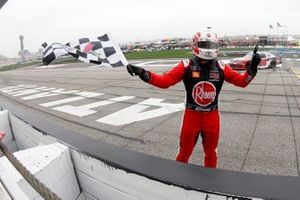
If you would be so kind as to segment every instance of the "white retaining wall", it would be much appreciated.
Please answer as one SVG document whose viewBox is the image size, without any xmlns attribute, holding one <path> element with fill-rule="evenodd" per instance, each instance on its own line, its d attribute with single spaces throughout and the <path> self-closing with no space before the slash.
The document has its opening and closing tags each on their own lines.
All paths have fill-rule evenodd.
<svg viewBox="0 0 300 200">
<path fill-rule="evenodd" d="M 13 138 L 11 130 L 9 118 L 9 114 L 7 110 L 3 111 L 0 111 L 0 131 L 4 131 L 6 134 L 6 135 L 2 140 L 3 144 L 5 144 L 11 152 L 13 152 L 17 151 L 17 148 L 16 143 L 13 139 Z"/>
<path fill-rule="evenodd" d="M 9 113 L 9 118 L 11 122 L 12 132 L 14 136 L 18 150 L 22 150 L 40 145 L 52 144 L 58 141 L 54 138 L 48 135 L 46 135 L 34 129 L 28 124 L 14 116 L 13 114 Z"/>
<path fill-rule="evenodd" d="M 52 191 L 57 194 L 60 198 L 68 200 L 76 200 L 80 194 L 80 189 L 78 184 L 70 154 L 69 148 L 59 143 L 55 143 L 57 140 L 34 129 L 28 124 L 6 111 L 0 111 L 0 131 L 4 131 L 6 135 L 2 141 L 9 149 L 29 171 Z M 12 198 L 18 200 L 33 200 L 43 199 L 27 182 L 4 155 L 0 160 L 0 177 L 1 181 L 5 186 Z"/>
<path fill-rule="evenodd" d="M 77 181 L 70 155 L 69 148 L 59 143 L 54 143 L 54 144 L 35 147 L 19 151 L 14 153 L 15 157 L 38 179 L 62 199 L 69 200 L 74 200 L 78 198 L 80 194 L 80 190 Z M 5 156 L 0 158 L 0 177 L 13 199 L 26 200 L 30 200 L 43 199 L 27 182 L 9 161 Z"/>
<path fill-rule="evenodd" d="M 109 200 L 172 200 L 176 199 L 185 200 L 197 200 L 201 199 L 218 200 L 228 200 L 228 197 L 218 195 L 202 193 L 198 191 L 188 190 L 175 186 L 165 184 L 145 177 L 112 167 L 99 160 L 90 157 L 75 150 L 71 150 L 71 153 L 75 168 L 79 183 L 83 191 L 98 199 Z"/>
<path fill-rule="evenodd" d="M 0 130 L 4 130 L 8 135 L 5 139 L 6 144 L 12 143 L 13 136 L 8 136 L 12 133 L 16 141 L 15 143 L 18 150 L 24 150 L 14 153 L 34 174 L 63 199 L 72 200 L 162 200 L 171 200 L 175 199 L 186 200 L 196 200 L 203 199 L 216 200 L 229 199 L 225 196 L 203 193 L 198 191 L 190 190 L 152 180 L 142 176 L 112 167 L 97 159 L 93 158 L 73 149 L 70 150 L 62 144 L 52 143 L 57 142 L 55 138 L 47 136 L 33 128 L 11 114 L 8 115 L 7 110 L 0 113 Z M 29 199 L 39 199 L 35 192 L 24 181 L 11 165 L 9 167 L 8 161 L 4 156 L 0 160 L 0 178 L 5 184 L 12 185 L 19 188 L 19 192 L 31 195 Z M 11 121 L 12 130 L 11 132 L 8 123 L 9 118 Z M 25 200 L 26 198 L 22 196 L 21 198 L 14 198 L 16 199 Z M 20 192 L 20 187 L 24 187 L 23 188 Z M 56 149 L 53 153 L 53 148 Z"/>
</svg>

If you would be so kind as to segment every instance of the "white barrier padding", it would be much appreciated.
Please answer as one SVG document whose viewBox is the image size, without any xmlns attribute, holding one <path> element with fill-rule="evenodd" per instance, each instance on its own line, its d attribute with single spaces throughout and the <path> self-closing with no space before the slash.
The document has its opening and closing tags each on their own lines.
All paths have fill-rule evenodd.
<svg viewBox="0 0 300 200">
<path fill-rule="evenodd" d="M 11 122 L 12 129 L 16 142 L 18 150 L 22 150 L 40 145 L 41 145 L 51 144 L 56 142 L 58 141 L 54 138 L 50 136 L 44 134 L 38 131 L 33 128 L 28 124 L 11 114 L 9 114 L 9 115 Z"/>
<path fill-rule="evenodd" d="M 4 156 L 0 158 L 0 176 L 1 180 L 12 197 L 13 199 L 32 200 L 42 200 L 43 198 L 30 186 L 16 169 L 5 156 Z"/>
<path fill-rule="evenodd" d="M 0 111 L 0 131 L 4 131 L 6 135 L 5 136 L 2 140 L 3 144 L 5 144 L 10 151 L 13 152 L 17 151 L 17 147 L 15 141 L 14 142 L 10 126 L 8 115 L 8 111 L 6 110 L 4 111 Z"/>
<path fill-rule="evenodd" d="M 56 194 L 63 199 L 69 200 L 73 200 L 77 198 L 80 194 L 79 189 L 69 151 L 68 147 L 59 143 L 55 143 L 50 145 L 42 146 L 21 151 L 15 153 L 15 155 L 31 173 L 48 187 L 52 191 Z"/>
<path fill-rule="evenodd" d="M 178 199 L 193 200 L 205 199 L 209 198 L 211 200 L 226 200 L 227 197 L 218 195 L 202 193 L 202 192 L 192 190 L 188 190 L 175 186 L 169 185 L 135 174 L 109 166 L 101 161 L 90 157 L 79 152 L 71 150 L 72 158 L 79 184 L 81 185 L 81 189 L 98 199 L 113 200 L 117 199 L 128 200 L 137 200 L 141 199 L 150 200 L 155 200 L 159 199 L 170 200 Z"/>
<path fill-rule="evenodd" d="M 3 141 L 8 142 L 7 146 L 14 144 L 16 149 L 21 150 L 14 153 L 17 158 L 30 172 L 63 200 L 142 200 L 155 200 L 159 199 L 168 200 L 178 199 L 191 200 L 207 199 L 212 200 L 222 200 L 235 199 L 235 197 L 207 193 L 194 190 L 190 190 L 147 178 L 147 177 L 110 166 L 100 160 L 91 157 L 73 149 L 69 150 L 69 148 L 62 144 L 57 142 L 58 140 L 50 136 L 44 134 L 38 131 L 28 124 L 6 111 L 0 112 L 0 130 L 6 131 L 7 135 Z M 26 181 L 4 155 L 0 160 L 0 181 L 11 196 L 12 199 L 29 200 L 40 200 L 42 198 Z M 4 199 L 1 195 L 1 184 L 0 187 L 0 199 Z"/>
<path fill-rule="evenodd" d="M 67 200 L 73 200 L 78 198 L 80 194 L 80 191 L 70 156 L 69 148 L 59 143 L 55 143 L 50 145 L 40 146 L 24 150 L 14 153 L 17 158 L 31 173 L 62 199 Z M 31 190 L 33 190 L 20 174 L 14 179 L 13 184 L 9 184 L 11 178 L 6 176 L 5 174 L 12 173 L 10 168 L 15 168 L 11 166 L 4 171 L 0 169 L 0 177 L 9 190 L 11 195 L 16 199 L 33 199 L 37 198 L 36 193 Z M 18 198 L 14 195 L 22 195 L 27 197 L 25 198 Z M 0 161 L 0 166 L 4 164 Z M 27 188 L 31 188 L 29 193 Z M 15 177 L 18 173 L 14 172 Z"/>
<path fill-rule="evenodd" d="M 82 192 L 78 198 L 77 200 L 100 200 L 92 196 L 85 192 Z"/>
<path fill-rule="evenodd" d="M 3 200 L 11 200 L 10 196 L 9 195 L 4 187 L 0 181 L 0 199 Z"/>
</svg>

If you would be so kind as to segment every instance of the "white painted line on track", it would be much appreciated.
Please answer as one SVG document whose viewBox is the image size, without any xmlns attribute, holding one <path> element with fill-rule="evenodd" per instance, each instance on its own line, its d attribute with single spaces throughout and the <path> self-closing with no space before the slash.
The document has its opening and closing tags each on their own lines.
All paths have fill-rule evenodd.
<svg viewBox="0 0 300 200">
<path fill-rule="evenodd" d="M 59 64 L 55 65 L 47 65 L 43 66 L 35 67 L 35 69 L 42 69 L 55 68 L 61 67 L 67 65 L 65 64 Z"/>
<path fill-rule="evenodd" d="M 149 98 L 149 99 L 134 105 L 128 107 L 116 112 L 101 118 L 95 121 L 99 122 L 116 126 L 118 126 L 140 121 L 165 115 L 176 112 L 181 111 L 184 109 L 184 103 L 175 104 L 169 103 L 163 103 L 164 99 L 154 98 Z M 148 110 L 146 110 L 152 106 L 158 106 L 159 108 Z"/>
<path fill-rule="evenodd" d="M 34 95 L 27 96 L 20 98 L 23 100 L 31 100 L 38 99 L 42 98 L 56 96 L 61 94 L 56 93 L 46 92 L 41 92 L 43 93 L 32 94 Z"/>
<path fill-rule="evenodd" d="M 300 71 L 299 73 L 296 69 L 292 67 L 291 69 L 296 76 L 300 79 Z"/>
<path fill-rule="evenodd" d="M 138 66 L 147 67 L 171 67 L 177 65 L 175 64 L 153 64 L 151 65 L 140 65 Z"/>
<path fill-rule="evenodd" d="M 13 95 L 18 98 L 29 101 L 32 100 L 44 98 L 66 94 L 72 94 L 78 96 L 69 97 L 39 104 L 41 106 L 72 115 L 79 117 L 84 117 L 98 113 L 99 113 L 99 109 L 93 109 L 96 108 L 106 106 L 118 102 L 127 101 L 131 99 L 136 98 L 135 96 L 120 96 L 105 100 L 97 101 L 91 103 L 85 104 L 81 101 L 81 105 L 72 105 L 67 103 L 73 103 L 73 102 L 91 98 L 100 95 L 104 95 L 104 93 L 88 92 L 84 91 L 80 92 L 77 90 L 69 90 L 52 88 L 35 86 L 31 85 L 19 85 L 15 86 L 9 86 L 4 88 L 0 88 L 0 92 L 5 93 L 12 96 Z M 164 103 L 165 99 L 153 98 L 149 98 L 143 101 L 102 117 L 95 121 L 113 126 L 119 126 L 136 122 L 144 120 L 158 117 L 183 110 L 184 108 L 184 103 Z M 39 93 L 32 94 L 28 94 L 28 89 L 33 90 Z M 51 91 L 43 92 L 43 91 L 51 89 Z"/>
<path fill-rule="evenodd" d="M 48 107 L 54 106 L 62 104 L 69 103 L 85 99 L 84 97 L 69 97 L 71 98 L 63 99 L 59 100 L 46 103 L 42 104 L 40 104 L 41 106 Z"/>
<path fill-rule="evenodd" d="M 75 94 L 80 96 L 78 97 L 72 97 L 49 102 L 41 104 L 40 105 L 45 107 L 49 107 L 58 105 L 68 103 L 77 101 L 82 100 L 86 98 L 90 98 L 100 96 L 105 94 L 103 93 L 87 92 L 79 92 L 81 93 L 77 93 Z"/>
<path fill-rule="evenodd" d="M 100 65 L 95 65 L 91 66 L 86 68 L 112 68 L 110 66 Z"/>
<path fill-rule="evenodd" d="M 91 66 L 86 68 L 98 68 L 102 66 L 100 65 L 95 65 Z"/>
<path fill-rule="evenodd" d="M 21 84 L 21 85 L 14 86 L 3 88 L 0 90 L 1 92 L 11 95 L 16 93 L 17 92 L 18 94 L 18 90 L 23 89 L 25 90 L 26 89 L 37 87 L 36 85 L 25 85 Z"/>
<path fill-rule="evenodd" d="M 288 61 L 300 61 L 300 58 L 295 59 L 297 58 L 283 58 L 283 60 Z"/>
<path fill-rule="evenodd" d="M 146 62 L 142 62 L 138 64 L 141 66 L 145 66 L 149 64 L 157 62 L 158 61 L 148 61 Z"/>
<path fill-rule="evenodd" d="M 74 106 L 68 105 L 52 108 L 55 110 L 59 111 L 73 115 L 80 117 L 82 117 L 94 114 L 98 112 L 99 111 L 92 110 L 92 108 L 97 108 L 103 106 L 104 106 L 118 102 L 119 102 L 132 99 L 136 97 L 132 96 L 120 96 L 122 97 L 118 97 L 107 100 L 104 100 L 88 104 L 80 106 Z"/>
</svg>

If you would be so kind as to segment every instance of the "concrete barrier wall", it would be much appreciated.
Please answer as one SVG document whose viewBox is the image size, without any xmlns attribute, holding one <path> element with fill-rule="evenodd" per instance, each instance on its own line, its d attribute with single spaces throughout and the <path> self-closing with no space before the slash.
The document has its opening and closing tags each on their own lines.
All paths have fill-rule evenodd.
<svg viewBox="0 0 300 200">
<path fill-rule="evenodd" d="M 179 187 L 162 183 L 131 172 L 129 174 L 127 171 L 116 168 L 107 164 L 102 161 L 75 150 L 71 150 L 71 155 L 73 163 L 73 166 L 77 175 L 77 179 L 81 188 L 83 195 L 79 198 L 83 199 L 103 199 L 110 200 L 120 199 L 124 200 L 145 199 L 160 199 L 173 200 L 175 197 L 179 199 L 195 199 L 195 200 L 208 198 L 213 199 L 221 199 L 222 196 L 193 190 L 189 190 Z M 1 130 L 4 130 L 7 134 L 6 140 L 14 143 L 16 147 L 15 151 L 18 151 L 16 155 L 22 154 L 24 150 L 39 146 L 50 144 L 57 142 L 55 138 L 38 131 L 28 124 L 7 111 L 1 111 L 0 116 L 1 123 L 0 126 Z M 18 174 L 14 169 L 11 174 Z M 46 180 L 45 175 L 39 178 Z M 27 185 L 22 179 L 24 188 Z M 21 194 L 22 187 L 18 193 Z M 36 193 L 31 195 L 36 195 Z"/>
<path fill-rule="evenodd" d="M 80 193 L 80 191 L 70 153 L 69 148 L 63 144 L 57 143 L 56 139 L 39 131 L 38 131 L 31 126 L 7 111 L 0 111 L 0 130 L 5 132 L 6 135 L 3 141 L 6 145 L 13 148 L 14 155 L 27 169 L 30 172 L 52 191 L 63 199 L 70 200 L 77 199 Z M 4 155 L 0 160 L 0 177 L 1 181 L 5 186 L 5 188 L 10 194 L 13 199 L 27 200 L 39 199 L 43 199 L 27 182 Z"/>
<path fill-rule="evenodd" d="M 16 143 L 13 137 L 11 128 L 10 124 L 9 115 L 7 110 L 3 111 L 0 111 L 0 131 L 4 131 L 6 134 L 2 141 L 8 148 L 11 152 L 13 152 L 17 151 L 17 148 Z"/>
<path fill-rule="evenodd" d="M 220 199 L 220 195 L 209 194 L 191 190 L 187 190 L 179 187 L 166 184 L 132 173 L 110 166 L 99 160 L 79 152 L 75 150 L 71 150 L 71 155 L 72 159 L 65 159 L 73 161 L 73 166 L 77 175 L 77 179 L 83 193 L 82 199 L 100 199 L 111 200 L 120 199 L 124 200 L 151 199 L 156 200 L 158 199 L 173 200 L 175 197 L 179 199 L 204 199 L 208 197 L 211 199 Z M 12 132 L 14 136 L 14 142 L 17 147 L 15 156 L 19 158 L 22 163 L 30 167 L 30 161 L 35 161 L 34 155 L 42 166 L 44 161 L 38 158 L 40 154 L 42 155 L 47 154 L 48 146 L 44 146 L 58 141 L 54 138 L 39 131 L 7 111 L 0 112 L 1 127 L 7 134 L 6 140 L 13 141 Z M 13 168 L 12 171 L 6 171 L 7 174 L 14 174 L 18 177 L 15 183 L 10 183 L 10 188 L 14 188 L 15 197 L 19 197 L 20 195 L 24 198 L 33 199 L 39 196 L 34 190 L 25 189 L 30 186 Z M 55 186 L 48 181 L 53 179 L 53 174 L 49 173 L 56 170 L 52 167 L 52 170 L 43 169 L 42 173 L 33 169 L 33 174 L 56 192 L 62 185 Z M 56 162 L 52 161 L 51 166 L 56 166 L 60 165 L 60 169 L 68 168 Z M 7 183 L 9 175 L 3 177 Z M 3 161 L 8 167 L 8 160 Z M 59 191 L 60 195 L 64 194 L 60 189 Z M 21 188 L 16 190 L 18 184 Z M 12 131 L 11 132 L 9 124 L 11 124 Z M 79 191 L 75 187 L 74 191 Z M 29 158 L 29 164 L 27 162 Z"/>
<path fill-rule="evenodd" d="M 79 133 L 75 133 L 56 124 L 52 124 L 46 119 L 39 115 L 16 109 L 5 104 L 13 113 L 44 133 L 72 146 L 71 151 L 71 155 L 78 181 L 83 192 L 80 196 L 79 200 L 90 199 L 210 199 L 297 199 L 300 195 L 300 177 L 274 176 L 236 172 L 218 169 L 210 169 L 190 164 L 188 165 L 123 149 L 118 147 L 95 140 Z M 28 138 L 34 140 L 38 140 L 44 134 L 33 131 L 34 137 L 27 135 L 26 139 L 19 137 L 23 140 L 22 145 L 30 144 L 38 144 L 38 142 L 27 142 Z M 12 117 L 14 124 L 16 120 Z"/>
<path fill-rule="evenodd" d="M 113 167 L 97 159 L 90 157 L 79 152 L 72 150 L 71 152 L 78 180 L 83 191 L 97 199 L 114 200 L 118 199 L 127 200 L 138 200 L 142 199 L 147 200 L 172 200 L 176 199 L 185 200 L 197 200 L 201 199 L 218 200 L 234 198 L 229 195 L 219 195 L 187 189 L 153 180 L 143 176 Z"/>
<path fill-rule="evenodd" d="M 9 118 L 10 120 L 12 133 L 15 139 L 16 144 L 18 150 L 22 150 L 40 145 L 41 145 L 51 144 L 56 142 L 58 141 L 54 138 L 48 135 L 46 135 L 40 132 L 35 129 L 30 125 L 21 120 L 16 117 L 11 113 L 9 113 Z"/>
<path fill-rule="evenodd" d="M 67 200 L 75 200 L 80 195 L 80 191 L 70 154 L 69 148 L 66 146 L 59 143 L 53 143 L 55 144 L 39 146 L 15 152 L 14 155 L 18 161 L 22 163 L 25 168 L 36 178 L 58 196 L 62 199 Z M 34 200 L 43 199 L 17 170 L 5 156 L 0 158 L 0 178 L 6 189 L 14 200 Z"/>
<path fill-rule="evenodd" d="M 61 199 L 68 200 L 75 200 L 79 196 L 80 192 L 72 161 L 70 156 L 70 152 L 68 147 L 62 144 L 58 143 L 54 143 L 49 145 L 44 145 L 24 150 L 19 151 L 14 154 L 19 161 L 38 179 L 44 184 L 53 192 L 58 195 Z"/>
</svg>

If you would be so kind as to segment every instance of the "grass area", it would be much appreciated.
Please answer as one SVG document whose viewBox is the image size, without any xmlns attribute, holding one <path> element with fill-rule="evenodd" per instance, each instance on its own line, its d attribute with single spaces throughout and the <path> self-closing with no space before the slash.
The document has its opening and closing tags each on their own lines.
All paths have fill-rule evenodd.
<svg viewBox="0 0 300 200">
<path fill-rule="evenodd" d="M 41 61 L 31 61 L 33 62 L 19 63 L 7 65 L 0 67 L 0 71 L 6 71 L 15 69 L 20 68 L 26 67 L 38 64 L 39 63 L 41 63 Z"/>
<path fill-rule="evenodd" d="M 63 64 L 74 63 L 79 63 L 83 61 L 80 61 L 75 58 L 70 56 L 70 57 L 63 58 L 59 58 L 52 61 L 49 65 Z M 44 66 L 44 64 L 42 62 L 42 60 L 39 66 Z"/>
<path fill-rule="evenodd" d="M 145 51 L 137 52 L 126 53 L 125 55 L 126 59 L 150 59 L 169 58 L 188 58 L 192 56 L 192 50 L 188 49 L 189 50 L 177 50 L 157 51 L 149 52 Z M 241 56 L 241 54 L 227 54 L 231 51 L 251 51 L 254 49 L 252 48 L 220 48 L 220 56 L 224 56 L 225 53 L 226 55 L 226 57 L 234 57 Z M 258 50 L 263 51 L 267 51 L 271 49 L 272 48 L 261 48 Z"/>
<path fill-rule="evenodd" d="M 128 53 L 125 54 L 126 59 L 145 59 L 162 58 L 187 58 L 191 56 L 191 50 L 168 50 L 164 51 L 157 51 L 149 52 L 145 51 Z"/>
<path fill-rule="evenodd" d="M 231 51 L 253 51 L 254 47 L 231 47 L 233 48 L 226 47 L 222 47 L 224 48 L 220 48 L 221 53 L 222 52 Z M 259 47 L 259 51 L 268 51 L 270 50 L 275 48 L 267 48 Z"/>
<path fill-rule="evenodd" d="M 7 71 L 16 69 L 21 68 L 32 66 L 44 66 L 43 62 L 41 60 L 37 60 L 35 61 L 31 61 L 23 63 L 19 63 L 11 64 L 3 66 L 0 67 L 0 72 L 3 71 Z M 54 61 L 50 63 L 54 65 L 57 64 L 62 64 L 75 63 L 82 62 L 72 57 L 68 57 L 70 58 L 63 58 L 54 60 Z"/>
<path fill-rule="evenodd" d="M 128 53 L 125 54 L 126 59 L 130 60 L 131 59 L 154 59 L 175 58 L 189 58 L 192 56 L 192 52 L 189 48 L 188 50 L 175 50 L 159 51 L 149 52 L 145 51 Z M 253 48 L 247 48 L 243 47 L 245 48 L 220 48 L 220 57 L 224 57 L 228 58 L 239 57 L 243 56 L 245 53 L 253 50 Z M 23 63 L 12 64 L 0 67 L 0 71 L 5 71 L 31 66 L 33 65 L 40 66 L 44 65 L 41 60 L 36 60 L 38 61 L 35 61 Z M 66 58 L 62 58 L 54 60 L 51 64 L 56 64 L 73 63 L 82 62 L 72 57 L 68 57 Z M 259 48 L 259 51 L 267 51 L 273 49 L 271 48 Z M 291 54 L 292 55 L 286 55 L 283 57 L 288 58 L 295 58 L 295 57 L 295 56 Z M 297 59 L 299 56 L 296 57 Z"/>
</svg>

